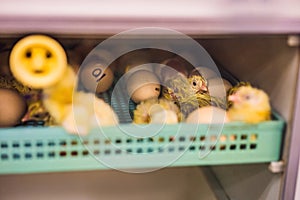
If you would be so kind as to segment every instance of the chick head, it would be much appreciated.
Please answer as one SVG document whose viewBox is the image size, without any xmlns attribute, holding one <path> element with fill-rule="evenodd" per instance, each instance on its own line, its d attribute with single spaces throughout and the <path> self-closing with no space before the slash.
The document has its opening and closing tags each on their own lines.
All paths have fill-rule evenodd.
<svg viewBox="0 0 300 200">
<path fill-rule="evenodd" d="M 233 104 L 233 108 L 237 109 L 252 108 L 250 109 L 261 110 L 270 109 L 269 98 L 267 94 L 262 90 L 254 88 L 250 86 L 243 86 L 239 88 L 238 88 L 236 92 L 235 93 L 228 96 L 228 100 L 232 102 Z"/>
</svg>

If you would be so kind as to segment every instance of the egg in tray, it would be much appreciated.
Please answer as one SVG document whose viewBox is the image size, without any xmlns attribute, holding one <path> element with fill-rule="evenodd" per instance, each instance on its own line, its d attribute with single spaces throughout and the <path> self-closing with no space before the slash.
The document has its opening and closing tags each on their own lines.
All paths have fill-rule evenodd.
<svg viewBox="0 0 300 200">
<path fill-rule="evenodd" d="M 74 159 L 88 154 L 86 148 L 95 156 L 103 156 L 116 167 L 155 167 L 165 165 L 164 160 L 169 160 L 174 154 L 174 162 L 167 162 L 175 166 L 190 165 L 262 162 L 278 160 L 280 153 L 280 145 L 284 125 L 283 121 L 277 114 L 272 112 L 268 95 L 263 90 L 253 87 L 249 82 L 239 82 L 225 70 L 216 67 L 209 56 L 209 61 L 212 65 L 193 65 L 191 55 L 186 53 L 181 55 L 162 49 L 146 48 L 134 50 L 124 53 L 122 45 L 115 49 L 106 50 L 94 48 L 98 43 L 85 41 L 64 41 L 63 46 L 56 40 L 46 35 L 29 35 L 18 40 L 9 51 L 9 68 L 1 67 L 0 96 L 3 103 L 0 104 L 0 138 L 1 160 L 14 162 L 23 156 L 18 152 L 14 152 L 17 143 L 20 148 L 24 142 L 25 159 L 46 157 L 50 159 L 57 156 L 61 159 Z M 97 168 L 98 164 L 88 162 L 84 164 L 78 160 L 78 169 Z M 45 164 L 41 167 L 40 163 L 30 171 L 52 171 L 44 160 Z M 7 162 L 0 170 L 5 173 L 16 164 Z M 57 166 L 58 171 L 64 166 L 68 169 L 72 169 L 74 163 L 69 165 Z M 14 171 L 23 171 L 23 167 L 15 167 Z M 39 152 L 41 147 L 45 147 L 45 152 Z M 84 137 L 74 138 L 76 134 Z M 85 148 L 75 144 L 82 143 Z M 271 139 L 275 144 L 268 144 Z M 29 147 L 35 147 L 29 151 Z"/>
</svg>

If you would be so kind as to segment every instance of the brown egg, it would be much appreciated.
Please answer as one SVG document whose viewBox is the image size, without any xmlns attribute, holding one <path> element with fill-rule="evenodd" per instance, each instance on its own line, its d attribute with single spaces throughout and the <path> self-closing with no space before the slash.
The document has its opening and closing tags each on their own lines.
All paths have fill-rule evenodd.
<svg viewBox="0 0 300 200">
<path fill-rule="evenodd" d="M 9 89 L 0 89 L 0 97 L 1 101 L 0 106 L 0 127 L 8 127 L 13 126 L 21 122 L 22 117 L 25 115 L 26 109 L 26 103 L 24 98 L 17 91 Z"/>
<path fill-rule="evenodd" d="M 107 67 L 103 64 L 94 62 L 82 67 L 80 71 L 80 80 L 84 87 L 91 92 L 96 93 L 101 93 L 106 91 L 110 88 L 112 84 L 114 79 L 114 75 L 112 70 L 108 67 Z"/>
<path fill-rule="evenodd" d="M 229 122 L 229 120 L 226 111 L 222 109 L 216 107 L 210 106 L 205 106 L 207 107 L 202 107 L 195 110 L 189 114 L 186 120 L 186 123 L 204 123 L 208 124 L 213 123 L 225 123 Z"/>
<path fill-rule="evenodd" d="M 211 69 L 207 67 L 198 67 L 194 68 L 190 73 L 190 77 L 192 75 L 198 75 L 199 73 L 200 71 L 200 73 L 206 80 L 214 78 L 218 76 L 216 72 Z"/>
<path fill-rule="evenodd" d="M 155 97 L 158 97 L 160 93 L 160 84 L 158 79 L 154 73 L 150 71 L 144 70 L 138 70 L 133 73 L 128 77 L 127 82 L 127 89 L 128 93 L 133 101 L 136 103 L 138 103 L 144 100 Z"/>
<path fill-rule="evenodd" d="M 177 57 L 170 58 L 162 62 L 163 65 L 159 66 L 157 66 L 154 70 L 157 75 L 163 84 L 164 83 L 167 81 L 167 80 L 176 76 L 179 74 L 181 74 L 186 77 L 188 76 L 187 63 L 182 60 L 181 58 L 176 56 Z"/>
</svg>

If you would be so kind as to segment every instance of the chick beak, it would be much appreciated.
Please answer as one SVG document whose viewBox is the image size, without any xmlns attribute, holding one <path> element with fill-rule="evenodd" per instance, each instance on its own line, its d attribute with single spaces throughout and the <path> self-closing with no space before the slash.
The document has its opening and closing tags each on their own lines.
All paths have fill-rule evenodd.
<svg viewBox="0 0 300 200">
<path fill-rule="evenodd" d="M 235 94 L 231 94 L 233 95 L 229 95 L 228 98 L 229 101 L 236 103 L 240 102 L 240 98 L 239 95 Z"/>
<path fill-rule="evenodd" d="M 200 88 L 201 91 L 207 92 L 208 90 L 207 86 L 204 84 L 202 84 Z"/>
</svg>

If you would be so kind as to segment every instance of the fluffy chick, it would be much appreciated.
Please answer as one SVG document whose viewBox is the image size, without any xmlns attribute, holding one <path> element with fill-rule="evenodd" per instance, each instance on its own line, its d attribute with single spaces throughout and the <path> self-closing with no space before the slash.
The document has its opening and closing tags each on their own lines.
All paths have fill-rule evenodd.
<svg viewBox="0 0 300 200">
<path fill-rule="evenodd" d="M 63 127 L 70 133 L 77 133 L 81 135 L 87 135 L 91 128 L 99 126 L 110 126 L 115 125 L 119 123 L 118 117 L 110 106 L 110 105 L 103 101 L 103 100 L 96 97 L 93 93 L 76 92 L 73 96 L 73 100 L 72 105 L 70 105 L 66 108 L 70 110 L 65 117 L 62 122 Z"/>
<path fill-rule="evenodd" d="M 231 107 L 228 111 L 228 116 L 230 121 L 242 121 L 248 123 L 258 123 L 263 121 L 270 120 L 271 116 L 271 108 L 268 95 L 263 91 L 252 87 L 250 86 L 242 86 L 237 89 L 236 92 L 228 96 L 228 100 L 232 102 L 232 106 Z"/>
<path fill-rule="evenodd" d="M 67 71 L 63 79 L 53 86 L 49 88 L 43 89 L 43 103 L 45 107 L 49 112 L 54 119 L 57 124 L 61 125 L 65 128 L 67 132 L 72 133 L 77 133 L 82 135 L 86 135 L 92 127 L 98 126 L 98 122 L 102 126 L 114 125 L 118 123 L 118 118 L 110 106 L 100 99 L 96 98 L 94 94 L 90 93 L 79 92 L 75 90 L 76 84 L 76 77 L 75 73 L 71 67 L 68 67 Z"/>
<path fill-rule="evenodd" d="M 72 102 L 73 92 L 76 86 L 76 77 L 75 73 L 71 67 L 68 67 L 65 74 L 63 79 L 62 79 L 57 83 L 49 88 L 45 88 L 43 91 L 43 103 L 45 107 L 49 112 L 54 119 L 55 119 L 56 123 L 61 124 L 66 115 L 69 111 L 69 110 L 68 106 L 72 104 Z"/>
<path fill-rule="evenodd" d="M 141 102 L 136 108 L 133 113 L 134 113 L 134 117 L 133 122 L 137 124 L 158 123 L 163 123 L 172 124 L 177 123 L 182 120 L 182 116 L 178 107 L 175 103 L 171 101 L 164 98 L 159 99 L 155 98 L 153 98 Z"/>
</svg>

